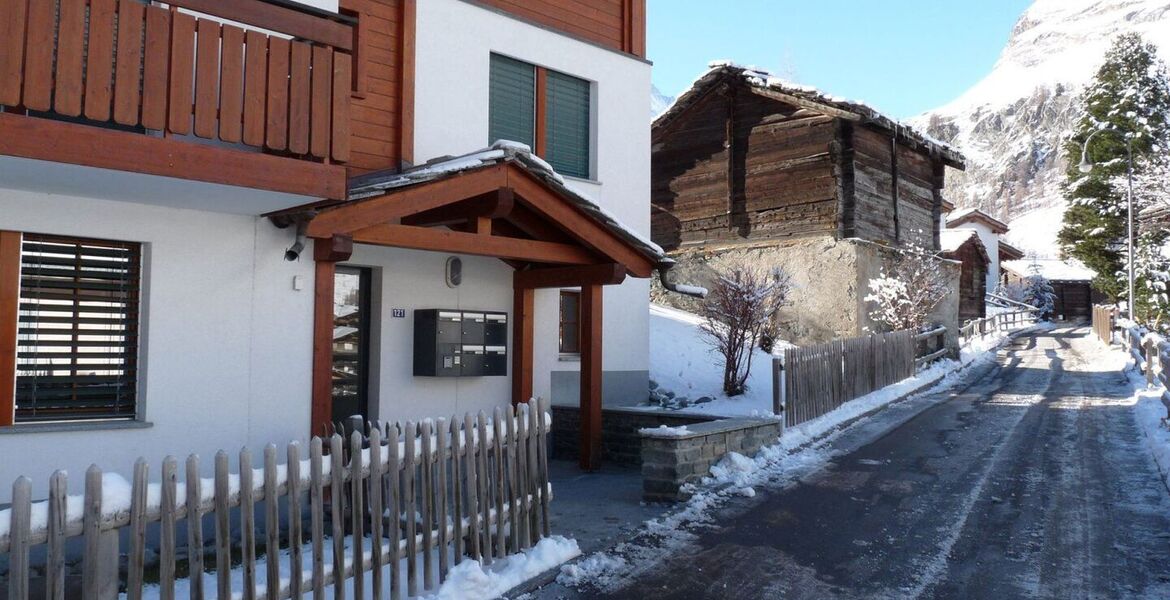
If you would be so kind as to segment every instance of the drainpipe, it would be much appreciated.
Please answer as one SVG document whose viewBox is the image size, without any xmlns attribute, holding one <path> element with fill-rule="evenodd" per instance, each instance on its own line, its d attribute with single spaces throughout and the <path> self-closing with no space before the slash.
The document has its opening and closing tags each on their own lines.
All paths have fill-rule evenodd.
<svg viewBox="0 0 1170 600">
<path fill-rule="evenodd" d="M 673 283 L 668 276 L 668 272 L 674 267 L 675 263 L 671 261 L 660 263 L 657 268 L 660 282 L 665 289 L 671 292 L 699 299 L 705 299 L 708 293 L 708 289 L 697 286 Z"/>
</svg>

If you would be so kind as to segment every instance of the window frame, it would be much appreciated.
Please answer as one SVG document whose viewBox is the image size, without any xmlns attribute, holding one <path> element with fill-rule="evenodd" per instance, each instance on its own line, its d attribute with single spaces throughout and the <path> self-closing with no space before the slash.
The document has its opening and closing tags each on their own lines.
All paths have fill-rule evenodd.
<svg viewBox="0 0 1170 600">
<path fill-rule="evenodd" d="M 7 281 L 0 281 L 0 356 L 12 356 L 0 364 L 0 427 L 33 430 L 138 426 L 144 424 L 144 406 L 142 397 L 143 367 L 145 296 L 144 276 L 147 246 L 141 242 L 70 235 L 0 231 L 0 279 L 11 280 L 15 285 L 9 286 Z M 19 356 L 21 349 L 38 346 L 21 336 L 73 337 L 63 340 L 38 340 L 43 342 L 56 341 L 58 347 L 71 347 L 73 356 L 69 365 L 73 377 L 80 377 L 77 358 L 84 354 L 79 348 L 121 349 L 122 361 L 106 364 L 92 363 L 93 371 L 120 371 L 127 382 L 130 409 L 123 414 L 87 415 L 81 410 L 47 419 L 32 419 L 19 415 L 19 391 L 21 367 Z M 107 313 L 95 311 L 98 307 L 80 305 L 86 300 L 74 299 L 72 311 L 67 310 L 68 304 L 59 304 L 63 309 L 49 312 L 72 312 L 73 323 L 61 320 L 69 316 L 47 316 L 56 321 L 45 321 L 68 326 L 41 328 L 43 324 L 28 317 L 19 305 L 43 302 L 43 298 L 28 293 L 25 289 L 26 243 L 35 243 L 87 245 L 92 247 L 127 251 L 126 267 L 121 272 L 124 278 L 109 281 L 127 281 L 122 300 L 114 299 L 112 303 L 124 305 Z M 121 328 L 111 329 L 107 337 L 120 337 L 119 341 L 78 339 L 85 337 L 103 337 L 99 329 L 83 330 L 81 319 L 108 319 Z M 20 333 L 22 325 L 33 323 L 33 333 Z M 60 273 L 42 276 L 67 277 L 67 268 Z M 116 398 L 112 405 L 116 414 L 121 398 Z M 99 341 L 109 341 L 110 346 L 95 346 Z M 62 346 L 60 342 L 74 341 L 74 346 Z M 84 251 L 76 251 L 79 258 L 86 256 Z M 62 329 L 62 334 L 53 333 L 53 329 Z M 83 287 L 73 287 L 75 295 Z"/>
<path fill-rule="evenodd" d="M 584 138 L 587 147 L 583 150 L 588 162 L 585 174 L 557 172 L 563 176 L 588 181 L 596 181 L 597 111 L 597 83 L 589 79 L 561 71 L 548 68 L 532 62 L 495 51 L 489 53 L 488 85 L 489 89 L 488 116 L 489 129 L 488 140 L 489 145 L 498 141 L 492 138 L 490 124 L 492 116 L 492 105 L 490 101 L 491 73 L 491 57 L 498 57 L 524 64 L 533 69 L 534 77 L 533 136 L 532 152 L 543 159 L 548 160 L 549 132 L 548 120 L 549 74 L 578 80 L 586 84 L 588 112 L 588 130 Z"/>
<path fill-rule="evenodd" d="M 578 290 L 564 290 L 559 290 L 558 299 L 558 352 L 564 356 L 579 356 L 581 353 L 581 292 Z M 574 297 L 576 300 L 576 311 L 575 320 L 569 321 L 565 319 L 564 301 L 566 297 Z M 576 330 L 576 343 L 575 348 L 566 348 L 564 338 L 565 327 L 569 324 L 574 325 Z"/>
</svg>

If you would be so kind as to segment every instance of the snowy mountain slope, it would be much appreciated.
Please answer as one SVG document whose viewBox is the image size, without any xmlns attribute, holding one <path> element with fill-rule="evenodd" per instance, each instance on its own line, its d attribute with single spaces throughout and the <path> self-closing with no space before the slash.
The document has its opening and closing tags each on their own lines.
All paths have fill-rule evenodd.
<svg viewBox="0 0 1170 600">
<path fill-rule="evenodd" d="M 1160 48 L 1163 59 L 1170 58 L 1170 0 L 1036 0 L 1017 22 L 1007 44 L 991 73 L 953 102 L 911 120 L 937 138 L 956 144 L 968 158 L 967 172 L 948 172 L 948 197 L 959 207 L 979 207 L 1014 225 L 1007 238 L 1022 249 L 1052 256 L 1057 252 L 1055 238 L 1065 206 L 1060 189 L 1065 168 L 1061 149 L 1078 115 L 1077 98 L 1099 66 L 1105 52 L 1118 34 L 1135 31 Z"/>
<path fill-rule="evenodd" d="M 662 93 L 656 86 L 652 86 L 650 100 L 650 105 L 651 119 L 654 119 L 673 103 L 674 97 L 668 96 Z"/>
</svg>

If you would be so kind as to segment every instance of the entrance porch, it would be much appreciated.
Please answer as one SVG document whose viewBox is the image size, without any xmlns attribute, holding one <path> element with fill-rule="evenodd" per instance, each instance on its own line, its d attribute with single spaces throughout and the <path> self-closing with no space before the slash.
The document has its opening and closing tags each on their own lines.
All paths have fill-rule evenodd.
<svg viewBox="0 0 1170 600">
<path fill-rule="evenodd" d="M 591 471 L 599 466 L 601 436 L 603 287 L 620 284 L 628 277 L 645 278 L 670 264 L 656 245 L 625 226 L 590 199 L 570 188 L 548 165 L 521 146 L 501 143 L 473 154 L 433 162 L 403 173 L 372 173 L 351 181 L 350 200 L 336 205 L 308 207 L 271 216 L 279 222 L 295 223 L 312 242 L 315 265 L 311 433 L 320 435 L 328 423 L 349 415 L 335 415 L 337 385 L 335 287 L 339 272 L 346 276 L 350 262 L 384 249 L 396 249 L 383 259 L 396 261 L 404 250 L 423 257 L 434 253 L 495 259 L 511 270 L 511 311 L 499 310 L 507 324 L 506 341 L 493 347 L 505 353 L 511 404 L 528 402 L 533 396 L 536 289 L 579 288 L 580 406 L 580 467 Z M 480 359 L 466 352 L 467 346 L 452 345 L 428 358 L 438 360 L 440 370 L 462 367 L 466 378 L 469 364 Z M 421 380 L 437 374 L 419 367 L 420 308 L 416 306 L 410 315 L 404 309 L 395 317 L 414 319 L 414 368 L 410 386 L 431 385 Z M 379 341 L 374 355 L 385 365 L 412 354 L 400 339 Z M 485 305 L 470 313 L 439 302 L 430 309 L 459 315 L 490 314 Z M 403 289 L 421 284 L 408 272 L 392 284 Z M 495 286 L 508 276 L 483 267 L 494 274 Z M 458 286 L 448 265 L 447 286 Z M 484 377 L 483 371 L 471 371 L 474 377 Z"/>
</svg>

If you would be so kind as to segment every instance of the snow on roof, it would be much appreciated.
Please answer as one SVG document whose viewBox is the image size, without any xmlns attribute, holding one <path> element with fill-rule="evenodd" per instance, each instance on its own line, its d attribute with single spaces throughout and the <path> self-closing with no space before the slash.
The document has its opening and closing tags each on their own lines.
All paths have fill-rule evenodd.
<svg viewBox="0 0 1170 600">
<path fill-rule="evenodd" d="M 898 133 L 902 139 L 925 146 L 933 152 L 938 152 L 949 165 L 963 169 L 965 158 L 956 148 L 915 129 L 910 125 L 888 116 L 861 101 L 850 100 L 822 92 L 813 87 L 784 80 L 758 67 L 741 65 L 725 60 L 709 62 L 709 69 L 697 78 L 693 84 L 676 98 L 652 123 L 653 128 L 664 125 L 684 111 L 686 107 L 695 102 L 707 88 L 725 77 L 741 76 L 750 86 L 790 96 L 795 100 L 854 115 L 864 122 L 885 130 Z"/>
<path fill-rule="evenodd" d="M 950 226 L 953 222 L 956 225 L 972 221 L 982 221 L 998 233 L 1005 233 L 1009 230 L 1009 226 L 1005 223 L 986 212 L 978 208 L 971 207 L 953 211 L 947 215 L 946 223 Z"/>
<path fill-rule="evenodd" d="M 976 230 L 963 228 L 965 229 L 945 229 L 940 231 L 940 248 L 942 252 L 955 252 L 972 237 L 978 238 L 978 234 Z"/>
<path fill-rule="evenodd" d="M 498 140 L 489 147 L 460 156 L 438 158 L 416 167 L 399 173 L 376 172 L 351 179 L 349 197 L 351 201 L 382 195 L 390 190 L 417 185 L 460 173 L 506 163 L 512 164 L 535 176 L 584 213 L 611 231 L 660 265 L 673 263 L 672 259 L 666 257 L 664 250 L 647 236 L 624 224 L 614 215 L 588 196 L 567 186 L 563 177 L 555 171 L 551 165 L 534 154 L 528 145 L 508 140 Z"/>
<path fill-rule="evenodd" d="M 1038 271 L 1041 276 L 1053 281 L 1090 281 L 1096 276 L 1095 272 L 1088 268 L 1078 261 L 1074 260 L 1065 261 L 1060 259 L 1036 258 L 1004 261 L 1001 266 L 1008 271 L 1022 277 L 1031 275 Z"/>
</svg>

